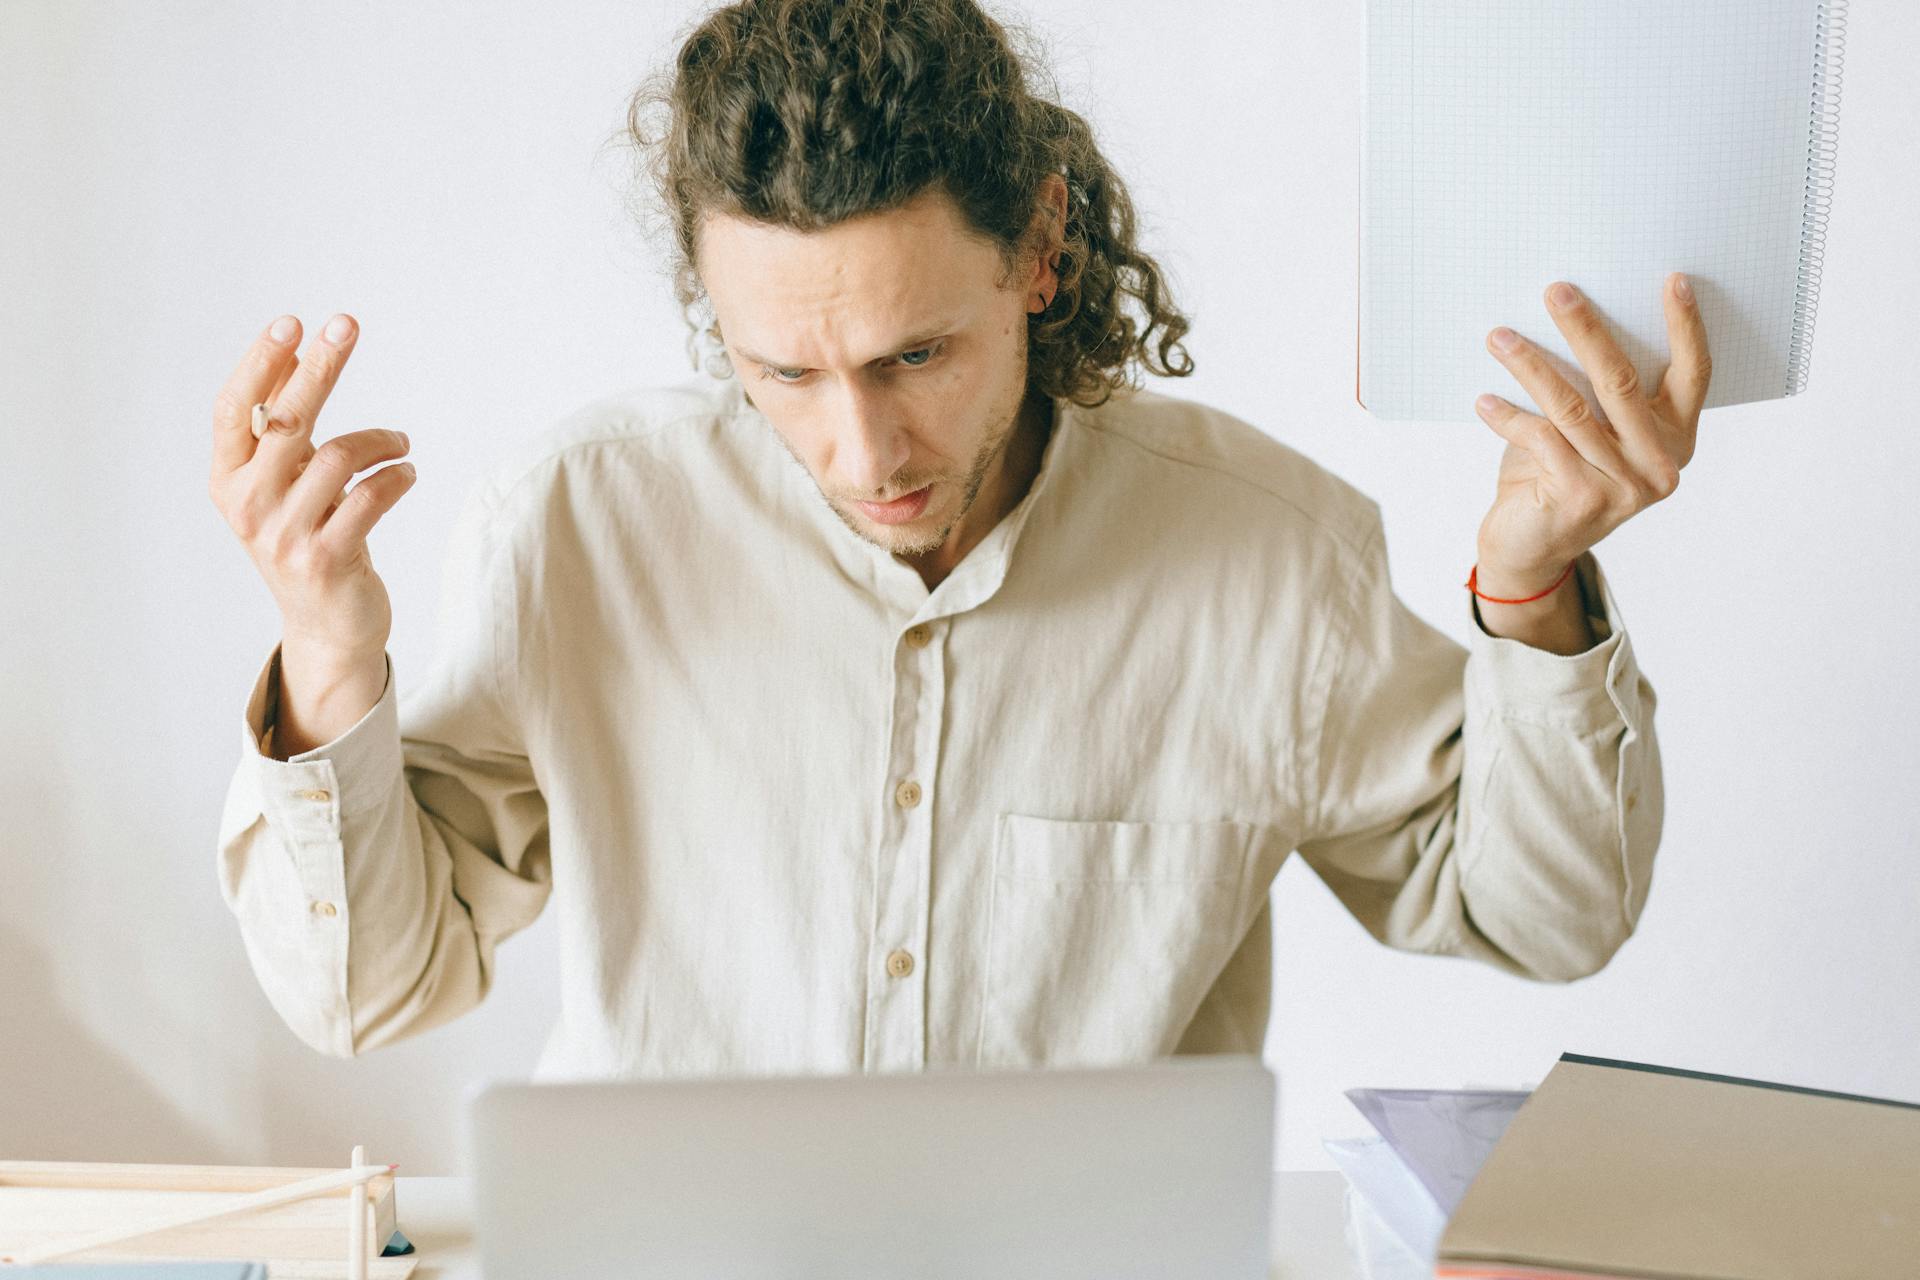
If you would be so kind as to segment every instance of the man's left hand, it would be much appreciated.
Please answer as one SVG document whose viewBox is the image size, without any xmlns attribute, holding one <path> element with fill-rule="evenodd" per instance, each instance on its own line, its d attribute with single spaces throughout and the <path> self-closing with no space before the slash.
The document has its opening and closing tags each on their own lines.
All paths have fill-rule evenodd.
<svg viewBox="0 0 1920 1280">
<path fill-rule="evenodd" d="M 1565 567 L 1630 517 L 1675 491 L 1681 470 L 1694 453 L 1697 425 L 1711 375 L 1711 358 L 1697 300 L 1677 292 L 1684 277 L 1676 272 L 1667 279 L 1664 300 L 1670 360 L 1651 398 L 1588 299 L 1569 284 L 1557 282 L 1545 292 L 1547 308 L 1592 384 L 1605 418 L 1596 418 L 1580 393 L 1552 368 L 1543 349 L 1515 333 L 1513 349 L 1504 351 L 1495 339 L 1509 330 L 1495 329 L 1487 347 L 1546 412 L 1545 418 L 1497 397 L 1483 396 L 1476 407 L 1487 424 L 1509 443 L 1499 470 L 1496 501 L 1480 527 L 1478 563 L 1482 579 L 1541 592 L 1557 581 Z"/>
</svg>

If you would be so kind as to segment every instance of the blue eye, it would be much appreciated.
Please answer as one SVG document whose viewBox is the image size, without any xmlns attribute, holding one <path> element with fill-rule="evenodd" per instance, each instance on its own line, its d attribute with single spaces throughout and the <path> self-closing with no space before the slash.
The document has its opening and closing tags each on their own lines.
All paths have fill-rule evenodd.
<svg viewBox="0 0 1920 1280">
<path fill-rule="evenodd" d="M 930 362 L 942 344 L 936 344 L 902 353 L 900 358 L 906 367 L 915 368 L 923 367 Z M 908 361 L 907 357 L 922 354 L 925 358 L 917 362 Z"/>
<path fill-rule="evenodd" d="M 776 370 L 764 366 L 759 370 L 762 378 L 784 383 L 797 383 L 800 377 L 804 376 L 805 370 Z M 792 377 L 782 376 L 792 374 Z"/>
<path fill-rule="evenodd" d="M 901 353 L 898 358 L 905 368 L 924 368 L 943 350 L 946 342 L 942 341 Z M 760 365 L 758 377 L 786 385 L 798 385 L 809 370 L 781 369 Z M 909 357 L 921 357 L 910 361 Z"/>
</svg>

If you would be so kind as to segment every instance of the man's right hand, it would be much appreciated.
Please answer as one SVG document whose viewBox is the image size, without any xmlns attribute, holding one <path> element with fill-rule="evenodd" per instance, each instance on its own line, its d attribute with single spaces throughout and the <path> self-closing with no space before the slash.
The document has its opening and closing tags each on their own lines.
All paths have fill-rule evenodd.
<svg viewBox="0 0 1920 1280">
<path fill-rule="evenodd" d="M 313 446 L 315 421 L 352 349 L 358 327 L 344 314 L 298 357 L 299 322 L 289 316 L 284 338 L 267 331 L 254 342 L 215 399 L 210 497 L 245 547 L 279 606 L 283 621 L 281 714 L 275 736 L 275 755 L 284 756 L 336 737 L 369 710 L 385 688 L 385 651 L 392 620 L 389 596 L 371 561 L 366 535 L 414 483 L 414 468 L 406 463 L 377 470 L 345 492 L 354 475 L 376 463 L 404 456 L 410 445 L 404 433 L 379 428 L 350 432 Z M 251 431 L 252 406 L 266 403 L 270 422 L 257 442 Z"/>
</svg>

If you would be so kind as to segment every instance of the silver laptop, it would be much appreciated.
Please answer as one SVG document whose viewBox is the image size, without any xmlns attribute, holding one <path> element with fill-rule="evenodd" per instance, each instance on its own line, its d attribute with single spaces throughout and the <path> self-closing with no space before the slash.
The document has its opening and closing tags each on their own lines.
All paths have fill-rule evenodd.
<svg viewBox="0 0 1920 1280">
<path fill-rule="evenodd" d="M 1013 1280 L 1264 1280 L 1267 1274 L 1276 1082 L 1254 1055 L 1177 1057 L 1133 1067 L 972 1071 L 937 1067 L 921 1073 L 486 1085 L 470 1099 L 467 1136 L 477 1243 L 486 1280 L 604 1280 L 616 1277 L 710 1280 L 900 1280 L 904 1277 Z"/>
</svg>

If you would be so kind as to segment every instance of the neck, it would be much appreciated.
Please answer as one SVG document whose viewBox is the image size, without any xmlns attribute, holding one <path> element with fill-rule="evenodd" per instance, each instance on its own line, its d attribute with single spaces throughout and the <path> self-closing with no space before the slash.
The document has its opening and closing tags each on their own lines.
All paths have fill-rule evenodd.
<svg viewBox="0 0 1920 1280">
<path fill-rule="evenodd" d="M 1031 488 L 1053 428 L 1053 402 L 1029 389 L 1012 431 L 988 471 L 976 499 L 940 548 L 924 555 L 896 557 L 918 570 L 930 591 L 935 588 L 996 525 L 1021 502 Z"/>
</svg>

